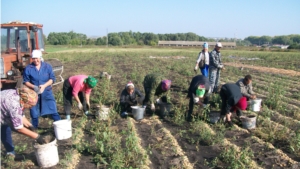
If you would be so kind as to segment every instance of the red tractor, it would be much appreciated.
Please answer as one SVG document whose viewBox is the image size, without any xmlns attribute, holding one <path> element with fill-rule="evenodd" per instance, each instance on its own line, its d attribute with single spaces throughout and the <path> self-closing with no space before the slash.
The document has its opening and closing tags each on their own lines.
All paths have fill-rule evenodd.
<svg viewBox="0 0 300 169">
<path fill-rule="evenodd" d="M 43 25 L 31 22 L 21 22 L 15 21 L 12 22 L 1 24 L 1 57 L 0 64 L 1 86 L 1 90 L 14 88 L 21 87 L 23 82 L 22 73 L 26 66 L 32 62 L 31 56 L 32 50 L 39 49 L 45 54 L 45 48 L 43 32 Z M 50 59 L 45 61 L 51 65 L 56 76 L 56 81 L 53 85 L 63 82 L 63 79 L 61 75 L 63 71 L 63 66 L 61 62 L 57 59 Z"/>
</svg>

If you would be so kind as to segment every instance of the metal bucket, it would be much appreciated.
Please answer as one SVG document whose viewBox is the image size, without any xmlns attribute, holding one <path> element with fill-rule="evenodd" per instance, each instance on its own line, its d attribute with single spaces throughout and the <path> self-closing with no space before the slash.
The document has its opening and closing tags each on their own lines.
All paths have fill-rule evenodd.
<svg viewBox="0 0 300 169">
<path fill-rule="evenodd" d="M 210 123 L 216 124 L 214 123 L 216 123 L 220 120 L 220 116 L 221 116 L 219 111 L 212 111 L 209 113 L 209 117 Z"/>
<path fill-rule="evenodd" d="M 171 110 L 172 106 L 170 103 L 163 103 L 159 104 L 159 114 L 161 117 L 168 116 Z"/>
<path fill-rule="evenodd" d="M 242 123 L 243 128 L 248 129 L 252 129 L 256 128 L 256 116 L 254 115 L 251 115 L 247 116 L 241 116 L 240 119 Z"/>
<path fill-rule="evenodd" d="M 142 120 L 144 117 L 145 108 L 144 108 L 141 106 L 131 106 L 132 110 L 132 113 L 135 120 Z"/>
</svg>

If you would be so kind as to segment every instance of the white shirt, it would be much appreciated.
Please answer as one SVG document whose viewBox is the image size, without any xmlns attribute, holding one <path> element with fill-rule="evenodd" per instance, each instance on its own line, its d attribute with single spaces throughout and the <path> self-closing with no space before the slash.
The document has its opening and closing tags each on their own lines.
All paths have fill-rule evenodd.
<svg viewBox="0 0 300 169">
<path fill-rule="evenodd" d="M 209 65 L 209 53 L 207 52 L 205 52 L 205 64 L 208 65 Z M 200 52 L 200 53 L 196 62 L 199 63 L 200 61 L 201 59 L 202 61 L 204 54 L 203 56 L 203 52 Z"/>
</svg>

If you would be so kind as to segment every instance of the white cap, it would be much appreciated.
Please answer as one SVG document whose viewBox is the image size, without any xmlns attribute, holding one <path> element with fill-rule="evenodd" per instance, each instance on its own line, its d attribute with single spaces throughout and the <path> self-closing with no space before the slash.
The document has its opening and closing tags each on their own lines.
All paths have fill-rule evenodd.
<svg viewBox="0 0 300 169">
<path fill-rule="evenodd" d="M 32 58 L 42 58 L 42 54 L 41 50 L 33 50 L 32 53 Z"/>
<path fill-rule="evenodd" d="M 222 45 L 219 41 L 218 43 L 217 41 L 216 46 L 222 48 Z"/>
<path fill-rule="evenodd" d="M 126 84 L 126 88 L 128 88 L 130 86 L 134 87 L 134 85 L 131 81 Z"/>
</svg>

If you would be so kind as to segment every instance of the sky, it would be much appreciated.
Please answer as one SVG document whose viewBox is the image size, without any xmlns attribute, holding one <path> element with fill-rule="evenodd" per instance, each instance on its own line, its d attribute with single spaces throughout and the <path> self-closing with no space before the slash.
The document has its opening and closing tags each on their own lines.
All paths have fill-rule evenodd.
<svg viewBox="0 0 300 169">
<path fill-rule="evenodd" d="M 129 31 L 142 33 L 151 32 L 156 34 L 175 33 L 183 33 L 192 32 L 204 37 L 235 38 L 243 39 L 249 36 L 274 36 L 296 34 L 300 34 L 300 0 L 230 0 L 152 0 L 150 1 L 134 0 L 53 0 L 1 0 L 1 23 L 18 20 L 25 22 L 36 22 L 44 25 L 43 29 L 45 36 L 52 32 L 67 32 L 72 31 L 85 34 L 89 37 L 94 36 L 104 36 L 108 33 L 113 32 L 125 32 Z"/>
</svg>

